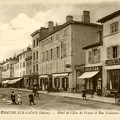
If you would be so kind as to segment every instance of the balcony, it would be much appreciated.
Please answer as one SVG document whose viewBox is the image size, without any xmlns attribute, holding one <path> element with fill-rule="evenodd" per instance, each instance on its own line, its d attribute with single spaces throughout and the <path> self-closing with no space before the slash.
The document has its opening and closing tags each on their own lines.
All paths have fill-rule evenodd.
<svg viewBox="0 0 120 120">
<path fill-rule="evenodd" d="M 107 60 L 105 61 L 105 65 L 116 65 L 120 64 L 120 58 L 115 58 L 113 59 Z"/>
</svg>

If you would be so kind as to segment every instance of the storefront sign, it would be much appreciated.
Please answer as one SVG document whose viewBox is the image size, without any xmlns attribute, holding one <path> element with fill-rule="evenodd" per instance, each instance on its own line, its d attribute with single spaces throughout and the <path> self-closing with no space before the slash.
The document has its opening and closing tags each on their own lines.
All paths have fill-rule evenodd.
<svg viewBox="0 0 120 120">
<path fill-rule="evenodd" d="M 101 70 L 102 67 L 100 66 L 96 66 L 94 67 L 87 67 L 85 68 L 85 72 L 92 71 L 96 71 Z"/>
<path fill-rule="evenodd" d="M 120 58 L 116 59 L 107 60 L 105 61 L 105 65 L 115 65 L 120 64 Z"/>
</svg>

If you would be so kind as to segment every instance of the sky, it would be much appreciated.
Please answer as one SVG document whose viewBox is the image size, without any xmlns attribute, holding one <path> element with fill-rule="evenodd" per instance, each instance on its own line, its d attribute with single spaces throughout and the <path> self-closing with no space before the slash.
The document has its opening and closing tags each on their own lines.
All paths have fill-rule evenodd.
<svg viewBox="0 0 120 120">
<path fill-rule="evenodd" d="M 14 56 L 16 54 L 18 54 L 24 50 L 30 45 L 32 45 L 32 39 L 31 34 L 35 31 L 41 27 L 48 27 L 48 21 L 53 21 L 55 26 L 57 22 L 57 24 L 60 25 L 65 23 L 67 14 L 68 15 L 72 15 L 73 16 L 73 20 L 80 21 L 81 21 L 81 14 L 82 16 L 84 10 L 86 10 L 90 11 L 90 19 L 92 23 L 97 23 L 96 21 L 99 19 L 120 9 L 120 1 L 118 0 L 92 0 L 92 2 L 89 0 L 0 0 L 0 62 Z"/>
</svg>

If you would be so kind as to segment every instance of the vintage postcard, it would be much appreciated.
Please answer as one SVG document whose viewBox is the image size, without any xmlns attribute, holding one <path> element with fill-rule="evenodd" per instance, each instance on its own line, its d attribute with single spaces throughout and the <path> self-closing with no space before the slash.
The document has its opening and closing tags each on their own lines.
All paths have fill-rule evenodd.
<svg viewBox="0 0 120 120">
<path fill-rule="evenodd" d="M 99 0 L 95 1 L 83 0 L 43 0 L 0 0 L 0 120 L 13 119 L 27 119 L 31 120 L 36 119 L 85 119 L 100 119 L 104 120 L 108 118 L 111 119 L 118 119 L 120 115 L 120 35 L 120 1 L 106 0 Z"/>
</svg>

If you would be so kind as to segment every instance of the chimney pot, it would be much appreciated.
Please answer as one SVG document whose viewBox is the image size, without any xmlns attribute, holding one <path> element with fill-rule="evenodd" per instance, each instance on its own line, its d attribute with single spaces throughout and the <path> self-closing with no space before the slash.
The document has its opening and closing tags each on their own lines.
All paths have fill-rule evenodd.
<svg viewBox="0 0 120 120">
<path fill-rule="evenodd" d="M 82 18 L 82 22 L 89 23 L 90 23 L 90 12 L 85 10 L 83 12 Z"/>
<path fill-rule="evenodd" d="M 73 20 L 73 16 L 69 15 L 66 17 L 66 22 L 74 21 Z"/>
<path fill-rule="evenodd" d="M 50 21 L 49 20 L 48 25 L 49 32 L 52 32 L 53 30 L 53 23 L 54 22 Z"/>
</svg>

